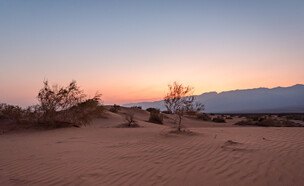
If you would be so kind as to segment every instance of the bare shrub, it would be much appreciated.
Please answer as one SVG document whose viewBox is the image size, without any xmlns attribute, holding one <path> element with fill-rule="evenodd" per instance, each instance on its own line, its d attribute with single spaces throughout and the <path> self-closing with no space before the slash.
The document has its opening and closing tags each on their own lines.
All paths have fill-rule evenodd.
<svg viewBox="0 0 304 186">
<path fill-rule="evenodd" d="M 147 108 L 146 111 L 150 112 L 155 111 L 159 111 L 160 113 L 160 109 L 149 107 L 151 108 Z"/>
<path fill-rule="evenodd" d="M 229 115 L 225 117 L 225 118 L 229 120 L 234 119 Z"/>
<path fill-rule="evenodd" d="M 164 111 L 163 111 L 160 113 L 167 114 L 172 114 L 170 111 L 166 110 Z"/>
<path fill-rule="evenodd" d="M 218 116 L 214 118 L 213 117 L 212 121 L 218 123 L 225 123 L 226 122 L 224 117 L 220 116 Z"/>
<path fill-rule="evenodd" d="M 269 117 L 270 118 L 266 118 L 259 121 L 255 121 L 251 119 L 249 119 L 237 122 L 235 125 L 248 126 L 255 126 L 272 127 L 304 127 L 303 125 L 295 123 L 289 120 L 281 120 L 273 119 Z"/>
<path fill-rule="evenodd" d="M 89 99 L 85 99 L 86 96 L 81 89 L 77 85 L 76 81 L 72 81 L 68 86 L 64 87 L 60 87 L 56 85 L 52 87 L 49 86 L 48 81 L 44 81 L 44 86 L 39 92 L 37 97 L 40 104 L 41 118 L 39 118 L 39 123 L 43 124 L 48 127 L 58 127 L 76 125 L 83 125 L 87 124 L 91 121 L 93 116 L 102 111 L 101 107 L 99 105 L 101 94 L 96 94 L 93 98 Z"/>
<path fill-rule="evenodd" d="M 128 128 L 129 127 L 133 124 L 136 125 L 135 117 L 133 116 L 135 116 L 135 112 L 134 109 L 130 109 L 125 115 L 125 119 L 127 123 Z"/>
<path fill-rule="evenodd" d="M 304 121 L 304 115 L 302 114 L 288 114 L 287 116 L 286 114 L 286 119 L 291 120 L 299 120 L 302 121 L 300 120 Z"/>
<path fill-rule="evenodd" d="M 115 113 L 116 113 L 121 109 L 120 105 L 118 105 L 114 104 L 114 105 L 110 107 L 109 111 Z"/>
<path fill-rule="evenodd" d="M 197 115 L 197 119 L 205 121 L 211 121 L 211 117 L 207 114 L 205 113 L 198 113 Z"/>
<path fill-rule="evenodd" d="M 150 114 L 149 121 L 154 123 L 163 124 L 163 116 L 160 112 L 160 110 L 156 109 L 152 110 L 151 110 Z"/>
<path fill-rule="evenodd" d="M 176 82 L 175 81 L 172 85 L 168 85 L 169 91 L 165 97 L 164 102 L 168 112 L 171 113 L 176 114 L 178 123 L 177 130 L 181 132 L 181 126 L 182 118 L 186 112 L 193 111 L 198 111 L 203 110 L 203 105 L 201 104 L 194 104 L 195 97 L 192 94 L 194 89 L 189 86 L 183 86 L 183 85 Z"/>
<path fill-rule="evenodd" d="M 96 94 L 93 98 L 85 99 L 86 96 L 81 89 L 77 86 L 76 81 L 72 81 L 68 86 L 64 87 L 60 87 L 57 85 L 50 87 L 48 81 L 44 81 L 44 86 L 39 92 L 38 96 L 39 104 L 37 105 L 30 106 L 24 109 L 18 106 L 9 105 L 5 104 L 0 104 L 0 119 L 6 119 L 14 122 L 20 124 L 25 124 L 32 127 L 34 126 L 52 128 L 84 125 L 88 124 L 94 117 L 98 117 L 102 115 L 104 111 L 104 109 L 100 103 L 101 99 L 100 100 L 101 94 Z M 21 127 L 24 125 L 17 125 Z"/>
<path fill-rule="evenodd" d="M 41 108 L 39 105 L 33 105 L 28 107 L 27 107 L 24 112 L 24 120 L 28 121 L 29 122 L 35 124 L 33 123 L 38 123 L 39 119 L 42 115 Z"/>
<path fill-rule="evenodd" d="M 29 128 L 33 127 L 38 120 L 37 119 L 39 115 L 39 113 L 38 112 L 34 112 L 34 109 L 30 109 L 30 108 L 34 108 L 34 106 L 29 107 L 26 109 L 24 109 L 18 106 L 10 105 L 6 104 L 2 103 L 4 104 L 0 104 L 0 119 L 2 120 L 6 120 L 0 126 L 0 130 L 6 131 L 7 132 L 8 131 L 25 128 Z"/>
<path fill-rule="evenodd" d="M 134 106 L 130 107 L 133 109 L 137 109 L 142 110 L 142 107 L 140 106 Z"/>
<path fill-rule="evenodd" d="M 78 125 L 86 125 L 90 123 L 93 117 L 101 117 L 104 111 L 104 109 L 100 104 L 99 106 L 100 95 L 95 95 L 93 98 L 85 100 L 85 101 L 79 103 L 75 106 L 68 110 L 66 120 L 70 123 Z"/>
<path fill-rule="evenodd" d="M 254 122 L 252 120 L 248 119 L 247 120 L 243 120 L 236 123 L 234 124 L 236 125 L 247 126 L 254 125 Z"/>
<path fill-rule="evenodd" d="M 20 121 L 22 118 L 24 114 L 24 110 L 20 107 L 18 106 L 10 105 L 2 103 L 1 105 L 0 103 L 0 107 L 1 117 L 2 119 L 13 120 L 17 122 L 21 122 Z"/>
</svg>

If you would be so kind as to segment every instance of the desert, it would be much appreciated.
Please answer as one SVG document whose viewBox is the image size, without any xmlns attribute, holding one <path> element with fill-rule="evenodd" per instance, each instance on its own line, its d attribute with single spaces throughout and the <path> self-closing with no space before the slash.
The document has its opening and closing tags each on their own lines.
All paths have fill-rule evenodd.
<svg viewBox="0 0 304 186">
<path fill-rule="evenodd" d="M 0 186 L 194 186 L 304 186 L 304 0 L 215 0 L 23 0 L 0 0 Z"/>
<path fill-rule="evenodd" d="M 137 109 L 135 115 L 136 120 L 141 127 L 135 128 L 117 128 L 118 125 L 124 122 L 124 115 L 131 108 L 123 108 L 116 113 L 106 111 L 106 118 L 94 119 L 91 125 L 78 128 L 68 128 L 49 130 L 27 130 L 8 133 L 0 136 L 0 145 L 1 149 L 0 156 L 1 161 L 0 180 L 0 185 L 304 185 L 303 175 L 304 171 L 304 129 L 295 127 L 245 127 L 232 125 L 241 119 L 236 117 L 224 123 L 218 123 L 202 121 L 189 117 L 184 119 L 184 124 L 191 133 L 181 134 L 171 133 L 173 122 L 169 115 L 165 120 L 163 125 L 148 122 L 150 112 Z"/>
</svg>

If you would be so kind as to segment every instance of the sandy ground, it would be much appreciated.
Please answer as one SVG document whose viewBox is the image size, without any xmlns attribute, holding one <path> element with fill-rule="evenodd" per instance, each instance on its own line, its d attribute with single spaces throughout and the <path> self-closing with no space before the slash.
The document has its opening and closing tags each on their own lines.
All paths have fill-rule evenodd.
<svg viewBox="0 0 304 186">
<path fill-rule="evenodd" d="M 252 127 L 233 127 L 231 122 L 227 124 L 219 124 L 197 121 L 190 118 L 184 119 L 185 123 L 194 134 L 190 135 L 180 135 L 169 133 L 170 127 L 170 122 L 169 118 L 164 126 L 146 122 L 149 114 L 144 111 L 137 111 L 136 116 L 142 128 L 114 128 L 123 122 L 123 110 L 120 114 L 108 113 L 108 119 L 96 119 L 91 126 L 80 128 L 71 128 L 42 131 L 24 131 L 0 135 L 0 185 L 247 185 L 304 185 L 304 130 L 300 128 L 274 128 Z"/>
</svg>

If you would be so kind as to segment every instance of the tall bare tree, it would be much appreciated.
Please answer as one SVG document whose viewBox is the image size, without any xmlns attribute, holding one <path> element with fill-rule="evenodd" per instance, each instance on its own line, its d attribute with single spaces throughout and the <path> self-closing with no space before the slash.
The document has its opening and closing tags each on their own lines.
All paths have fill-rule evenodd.
<svg viewBox="0 0 304 186">
<path fill-rule="evenodd" d="M 195 103 L 195 98 L 193 95 L 193 88 L 189 86 L 184 86 L 184 85 L 177 82 L 175 82 L 171 85 L 170 83 L 168 86 L 169 91 L 166 95 L 164 99 L 164 102 L 167 109 L 169 113 L 172 113 L 177 115 L 178 119 L 178 125 L 177 130 L 181 132 L 181 127 L 182 117 L 183 117 L 185 113 L 192 111 L 198 112 L 204 109 L 204 105 L 203 105 L 199 103 Z"/>
</svg>

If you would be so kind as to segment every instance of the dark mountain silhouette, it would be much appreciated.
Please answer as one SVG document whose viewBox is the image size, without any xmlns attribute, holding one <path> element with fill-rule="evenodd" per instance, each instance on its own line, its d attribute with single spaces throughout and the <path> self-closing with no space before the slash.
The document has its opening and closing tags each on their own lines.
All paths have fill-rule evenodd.
<svg viewBox="0 0 304 186">
<path fill-rule="evenodd" d="M 204 93 L 200 95 L 195 96 L 197 102 L 203 103 L 205 106 L 205 112 L 210 113 L 293 113 L 304 112 L 304 85 L 299 84 L 289 87 L 278 87 L 270 89 L 266 88 L 260 88 L 240 90 L 227 91 L 219 93 L 214 92 Z M 141 106 L 145 109 L 151 107 L 160 108 L 161 110 L 165 110 L 165 107 L 163 101 L 158 101 L 154 102 L 146 102 L 125 104 L 124 106 Z"/>
</svg>

